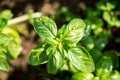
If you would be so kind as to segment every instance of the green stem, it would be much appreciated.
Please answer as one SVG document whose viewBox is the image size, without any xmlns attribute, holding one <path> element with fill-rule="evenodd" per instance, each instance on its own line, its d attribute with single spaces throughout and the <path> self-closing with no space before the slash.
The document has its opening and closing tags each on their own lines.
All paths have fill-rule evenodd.
<svg viewBox="0 0 120 80">
<path fill-rule="evenodd" d="M 26 13 L 25 15 L 18 17 L 12 19 L 8 21 L 8 25 L 11 25 L 16 24 L 29 20 L 29 17 Z M 35 18 L 42 16 L 42 13 L 38 12 L 36 12 L 32 14 L 32 17 Z"/>
</svg>

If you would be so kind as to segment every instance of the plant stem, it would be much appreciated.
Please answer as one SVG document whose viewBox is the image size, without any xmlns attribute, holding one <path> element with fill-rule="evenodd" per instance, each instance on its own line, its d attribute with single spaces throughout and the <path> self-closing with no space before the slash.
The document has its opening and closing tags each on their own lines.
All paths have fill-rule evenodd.
<svg viewBox="0 0 120 80">
<path fill-rule="evenodd" d="M 29 17 L 26 13 L 25 15 L 18 17 L 12 19 L 8 21 L 8 25 L 11 25 L 23 22 L 30 19 L 29 18 Z M 42 16 L 42 13 L 38 12 L 34 13 L 33 12 L 32 17 L 35 18 Z"/>
</svg>

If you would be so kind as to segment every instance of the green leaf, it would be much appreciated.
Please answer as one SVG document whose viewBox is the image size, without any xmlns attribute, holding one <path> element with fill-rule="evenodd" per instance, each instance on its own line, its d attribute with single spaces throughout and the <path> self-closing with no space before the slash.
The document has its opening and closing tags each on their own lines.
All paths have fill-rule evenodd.
<svg viewBox="0 0 120 80">
<path fill-rule="evenodd" d="M 38 46 L 31 50 L 31 51 L 28 58 L 28 62 L 32 65 L 37 65 L 46 63 L 48 59 L 48 56 L 46 54 L 45 47 L 46 43 L 45 45 L 44 43 L 39 45 Z"/>
<path fill-rule="evenodd" d="M 2 30 L 7 24 L 7 20 L 2 18 L 0 18 L 0 31 L 2 31 Z"/>
<path fill-rule="evenodd" d="M 65 56 L 64 56 L 64 50 L 61 48 L 57 46 L 57 47 L 54 47 L 54 49 L 51 48 L 49 50 L 50 52 L 49 60 L 48 60 L 48 73 L 56 73 L 59 68 L 62 67 L 63 64 L 64 63 Z M 50 50 L 51 49 L 51 50 Z"/>
<path fill-rule="evenodd" d="M 13 37 L 10 36 L 6 34 L 2 33 L 0 33 L 0 44 L 8 45 L 8 44 L 12 39 L 13 41 Z"/>
<path fill-rule="evenodd" d="M 108 42 L 108 37 L 107 36 L 103 36 L 102 34 L 102 37 L 98 37 L 94 40 L 95 42 L 95 48 L 101 50 L 105 47 Z"/>
<path fill-rule="evenodd" d="M 106 2 L 107 0 L 106 1 L 102 2 L 104 1 L 98 1 L 97 6 L 98 9 L 105 11 L 110 11 L 115 8 L 115 5 L 109 2 Z"/>
<path fill-rule="evenodd" d="M 58 31 L 57 36 L 61 39 L 63 37 L 64 31 L 66 27 L 66 25 L 63 25 Z"/>
<path fill-rule="evenodd" d="M 103 15 L 103 19 L 111 26 L 113 26 L 120 27 L 120 21 L 117 17 L 113 11 L 104 11 Z"/>
<path fill-rule="evenodd" d="M 10 59 L 16 59 L 19 55 L 21 51 L 21 47 L 19 43 L 15 42 L 15 40 L 11 40 L 9 43 L 8 48 L 8 52 L 5 54 L 7 54 L 7 58 Z"/>
<path fill-rule="evenodd" d="M 75 47 L 71 48 L 68 50 L 68 54 L 69 58 L 73 65 L 74 66 L 76 66 L 74 67 L 81 71 L 86 72 L 93 72 L 95 68 L 94 63 L 92 58 L 85 48 L 84 48 L 80 46 L 79 47 Z"/>
<path fill-rule="evenodd" d="M 5 54 L 7 51 L 3 45 L 0 45 L 0 58 L 6 59 L 6 54 Z"/>
<path fill-rule="evenodd" d="M 102 58 L 98 61 L 96 65 L 96 69 L 95 73 L 96 75 L 102 77 L 100 78 L 104 78 L 110 74 L 113 68 L 113 66 L 112 61 L 110 56 L 102 56 Z"/>
<path fill-rule="evenodd" d="M 108 80 L 120 80 L 120 73 L 118 71 L 114 71 L 108 76 Z"/>
<path fill-rule="evenodd" d="M 33 23 L 35 31 L 39 34 L 39 36 L 43 38 L 43 39 L 50 38 L 55 38 L 57 34 L 57 28 L 55 22 L 51 19 L 47 17 L 43 16 L 42 17 L 35 19 L 34 23 Z"/>
<path fill-rule="evenodd" d="M 12 12 L 9 10 L 5 10 L 0 13 L 0 18 L 3 18 L 7 20 L 11 19 L 13 16 Z"/>
<path fill-rule="evenodd" d="M 101 50 L 95 48 L 91 50 L 90 53 L 94 61 L 95 64 L 98 60 L 102 55 L 102 54 Z"/>
<path fill-rule="evenodd" d="M 77 73 L 73 75 L 71 80 L 93 80 L 94 79 L 94 75 L 91 73 L 85 72 L 87 73 L 83 72 L 78 72 L 80 73 Z"/>
<path fill-rule="evenodd" d="M 2 33 L 9 35 L 13 37 L 15 41 L 19 43 L 20 41 L 20 36 L 18 32 L 14 29 L 11 27 L 5 27 L 2 31 Z"/>
<path fill-rule="evenodd" d="M 106 56 L 110 56 L 112 61 L 113 65 L 114 68 L 118 68 L 119 62 L 119 57 L 116 52 L 111 50 L 112 51 L 105 51 L 104 54 Z"/>
<path fill-rule="evenodd" d="M 0 70 L 7 71 L 9 71 L 9 65 L 7 61 L 5 61 L 7 60 L 0 57 Z"/>
<path fill-rule="evenodd" d="M 92 50 L 94 48 L 95 44 L 93 38 L 94 37 L 89 36 L 85 38 L 85 40 L 84 38 L 82 42 L 85 47 L 89 50 Z"/>
<path fill-rule="evenodd" d="M 72 43 L 76 43 L 81 40 L 81 39 L 84 35 L 84 30 L 86 26 L 86 25 L 82 19 L 75 19 L 71 20 L 71 21 L 66 27 L 63 34 L 64 34 L 63 37 L 63 39 L 66 41 L 64 42 Z"/>
</svg>

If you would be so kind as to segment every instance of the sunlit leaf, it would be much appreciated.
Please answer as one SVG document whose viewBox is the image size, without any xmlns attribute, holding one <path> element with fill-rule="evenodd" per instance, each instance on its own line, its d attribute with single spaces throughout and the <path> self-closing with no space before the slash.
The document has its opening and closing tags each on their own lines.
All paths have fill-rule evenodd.
<svg viewBox="0 0 120 80">
<path fill-rule="evenodd" d="M 74 44 L 80 41 L 81 39 L 84 35 L 84 30 L 86 26 L 86 25 L 82 19 L 74 19 L 71 21 L 70 22 L 66 27 L 64 31 L 63 36 L 64 41 L 70 43 L 74 43 Z"/>
<path fill-rule="evenodd" d="M 85 72 L 93 72 L 95 68 L 93 60 L 89 53 L 82 47 L 80 45 L 79 47 L 75 47 L 71 48 L 68 50 L 68 54 L 69 58 L 73 65 L 74 66 L 79 70 Z"/>
<path fill-rule="evenodd" d="M 19 55 L 21 51 L 21 47 L 19 43 L 18 43 L 13 40 L 11 41 L 10 42 L 8 46 L 8 52 L 6 53 L 8 57 L 6 58 L 11 59 L 16 59 Z"/>
<path fill-rule="evenodd" d="M 62 48 L 58 47 L 55 48 L 57 49 L 51 49 L 50 54 L 52 55 L 49 56 L 48 65 L 48 72 L 51 73 L 55 73 L 61 66 L 62 68 L 62 66 L 64 62 L 65 57 L 64 54 L 64 50 Z"/>
<path fill-rule="evenodd" d="M 7 45 L 12 39 L 13 41 L 13 37 L 10 36 L 6 34 L 2 33 L 0 33 L 0 44 L 2 44 Z"/>
<path fill-rule="evenodd" d="M 47 17 L 43 16 L 42 17 L 35 19 L 33 25 L 35 30 L 39 35 L 41 37 L 44 39 L 49 38 L 55 38 L 57 34 L 57 28 L 55 22 L 51 19 Z"/>
</svg>

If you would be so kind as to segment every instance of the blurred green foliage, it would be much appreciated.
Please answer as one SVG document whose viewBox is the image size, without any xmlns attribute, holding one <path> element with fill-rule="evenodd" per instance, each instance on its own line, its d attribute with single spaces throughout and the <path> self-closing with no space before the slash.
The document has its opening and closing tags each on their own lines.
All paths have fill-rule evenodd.
<svg viewBox="0 0 120 80">
<path fill-rule="evenodd" d="M 19 40 L 20 39 L 19 35 L 16 31 L 11 28 L 8 28 L 6 27 L 8 22 L 12 17 L 13 16 L 10 10 L 5 10 L 1 12 L 0 15 L 0 70 L 5 71 L 9 71 L 9 65 L 7 61 L 12 60 L 10 59 L 15 59 L 19 56 L 21 49 L 20 43 Z"/>
</svg>

